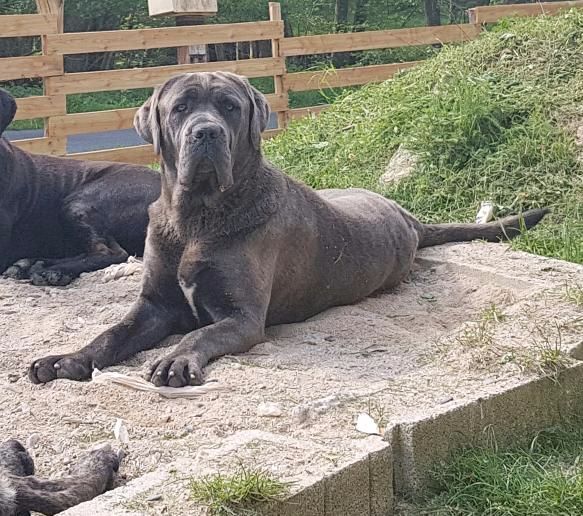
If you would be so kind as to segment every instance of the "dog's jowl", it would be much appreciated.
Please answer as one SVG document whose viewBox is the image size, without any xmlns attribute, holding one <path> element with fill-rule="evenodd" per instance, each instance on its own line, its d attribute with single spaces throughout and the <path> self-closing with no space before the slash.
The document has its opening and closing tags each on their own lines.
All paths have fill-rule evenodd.
<svg viewBox="0 0 583 516">
<path fill-rule="evenodd" d="M 377 194 L 360 189 L 315 191 L 282 173 L 262 157 L 260 143 L 269 115 L 266 99 L 243 78 L 229 73 L 200 73 L 177 76 L 160 87 L 136 115 L 135 127 L 161 156 L 162 190 L 160 198 L 150 207 L 150 221 L 144 259 L 144 273 L 141 293 L 126 317 L 79 352 L 36 360 L 30 367 L 30 379 L 36 383 L 62 378 L 80 380 L 89 378 L 94 367 L 101 368 L 120 362 L 140 351 L 155 347 L 164 337 L 177 332 L 185 335 L 174 351 L 155 363 L 147 375 L 154 384 L 178 387 L 202 382 L 204 365 L 221 355 L 245 352 L 263 339 L 266 325 L 297 322 L 333 306 L 353 303 L 379 290 L 395 286 L 409 273 L 416 251 L 422 247 L 480 238 L 494 242 L 520 233 L 521 218 L 512 217 L 488 224 L 422 224 L 397 204 Z M 533 210 L 522 215 L 525 227 L 532 227 L 544 216 L 546 210 Z"/>
<path fill-rule="evenodd" d="M 148 222 L 147 207 L 160 195 L 160 176 L 146 167 L 116 163 L 76 160 L 28 153 L 20 149 L 1 136 L 16 114 L 16 101 L 5 91 L 0 88 L 0 274 L 16 279 L 31 279 L 33 284 L 61 286 L 68 284 L 82 273 L 94 271 L 126 260 L 129 255 L 142 255 Z"/>
</svg>

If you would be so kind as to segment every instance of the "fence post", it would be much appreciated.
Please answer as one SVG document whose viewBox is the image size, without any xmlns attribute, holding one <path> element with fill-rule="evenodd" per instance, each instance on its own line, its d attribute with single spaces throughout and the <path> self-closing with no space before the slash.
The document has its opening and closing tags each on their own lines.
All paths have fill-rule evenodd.
<svg viewBox="0 0 583 516">
<path fill-rule="evenodd" d="M 51 154 L 64 155 L 67 153 L 67 137 L 56 135 L 50 117 L 44 119 L 44 133 L 45 137 L 49 138 L 49 146 L 51 150 Z M 58 14 L 58 33 L 64 33 L 64 0 L 36 0 L 37 8 L 38 12 L 42 14 Z M 53 77 L 45 77 L 43 80 L 44 95 L 51 97 L 53 103 L 58 109 L 59 115 L 67 115 L 66 96 L 58 93 L 58 89 L 53 86 Z M 53 53 L 48 45 L 46 36 L 42 36 L 42 47 L 44 55 L 50 55 Z M 64 58 L 61 54 L 61 74 L 65 74 L 64 67 Z"/>
<path fill-rule="evenodd" d="M 285 88 L 285 74 L 287 73 L 287 69 L 285 59 L 281 54 L 280 49 L 280 39 L 284 37 L 284 29 L 282 28 L 280 38 L 276 39 L 272 39 L 272 58 L 282 58 L 284 63 L 284 71 L 282 75 L 274 75 L 274 93 L 279 95 L 284 94 L 287 98 L 286 107 L 286 111 L 277 113 L 278 125 L 278 129 L 285 129 L 288 123 L 289 103 L 289 96 L 288 92 Z M 269 16 L 271 21 L 282 21 L 281 10 L 281 5 L 277 2 L 269 2 Z"/>
</svg>

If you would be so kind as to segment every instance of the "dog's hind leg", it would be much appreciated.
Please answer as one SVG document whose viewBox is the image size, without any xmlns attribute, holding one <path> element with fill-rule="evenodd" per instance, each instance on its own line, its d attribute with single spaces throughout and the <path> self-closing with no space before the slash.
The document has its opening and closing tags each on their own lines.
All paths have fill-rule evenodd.
<svg viewBox="0 0 583 516">
<path fill-rule="evenodd" d="M 29 276 L 33 284 L 39 286 L 63 286 L 68 284 L 83 273 L 96 271 L 107 267 L 111 265 L 124 262 L 128 258 L 128 254 L 112 237 L 106 241 L 101 240 L 93 243 L 87 253 L 68 258 L 60 259 L 38 260 L 29 268 Z"/>
<path fill-rule="evenodd" d="M 111 233 L 110 222 L 107 213 L 102 209 L 96 208 L 99 204 L 99 199 L 88 199 L 83 195 L 67 202 L 63 213 L 64 223 L 67 230 L 67 238 L 78 243 L 82 254 L 61 259 L 45 260 L 39 260 L 30 270 L 30 278 L 34 285 L 64 286 L 83 273 L 96 271 L 127 260 L 128 254 Z"/>
<path fill-rule="evenodd" d="M 7 512 L 6 516 L 20 515 L 28 514 L 32 511 L 47 515 L 54 515 L 76 505 L 94 498 L 112 487 L 114 479 L 119 467 L 119 458 L 109 445 L 91 451 L 78 463 L 72 468 L 69 476 L 55 480 L 49 480 L 41 479 L 35 476 L 26 476 L 6 475 L 14 495 L 15 513 Z M 6 514 L 0 512 L 1 516 Z"/>
</svg>

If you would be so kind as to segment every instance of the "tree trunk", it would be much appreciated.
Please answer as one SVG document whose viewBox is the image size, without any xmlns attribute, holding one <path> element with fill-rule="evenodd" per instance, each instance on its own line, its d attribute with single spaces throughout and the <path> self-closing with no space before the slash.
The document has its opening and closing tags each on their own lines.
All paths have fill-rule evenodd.
<svg viewBox="0 0 583 516">
<path fill-rule="evenodd" d="M 436 26 L 441 25 L 439 3 L 438 5 L 438 0 L 424 0 L 424 11 L 425 9 L 426 22 L 428 26 Z"/>
<path fill-rule="evenodd" d="M 336 0 L 335 7 L 335 20 L 336 32 L 344 32 L 348 23 L 348 12 L 349 4 L 348 0 Z"/>
</svg>

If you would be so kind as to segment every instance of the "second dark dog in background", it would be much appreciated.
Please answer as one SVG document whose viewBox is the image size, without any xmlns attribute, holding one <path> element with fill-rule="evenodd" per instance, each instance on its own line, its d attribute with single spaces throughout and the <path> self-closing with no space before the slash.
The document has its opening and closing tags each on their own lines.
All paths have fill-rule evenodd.
<svg viewBox="0 0 583 516">
<path fill-rule="evenodd" d="M 69 283 L 82 273 L 94 271 L 126 260 L 129 255 L 143 255 L 148 220 L 148 206 L 160 195 L 160 178 L 158 173 L 146 167 L 119 163 L 84 161 L 29 153 L 20 149 L 1 136 L 13 119 L 17 109 L 15 100 L 7 91 L 0 89 L 0 273 L 15 279 L 31 279 L 33 284 L 61 286 Z"/>
</svg>

